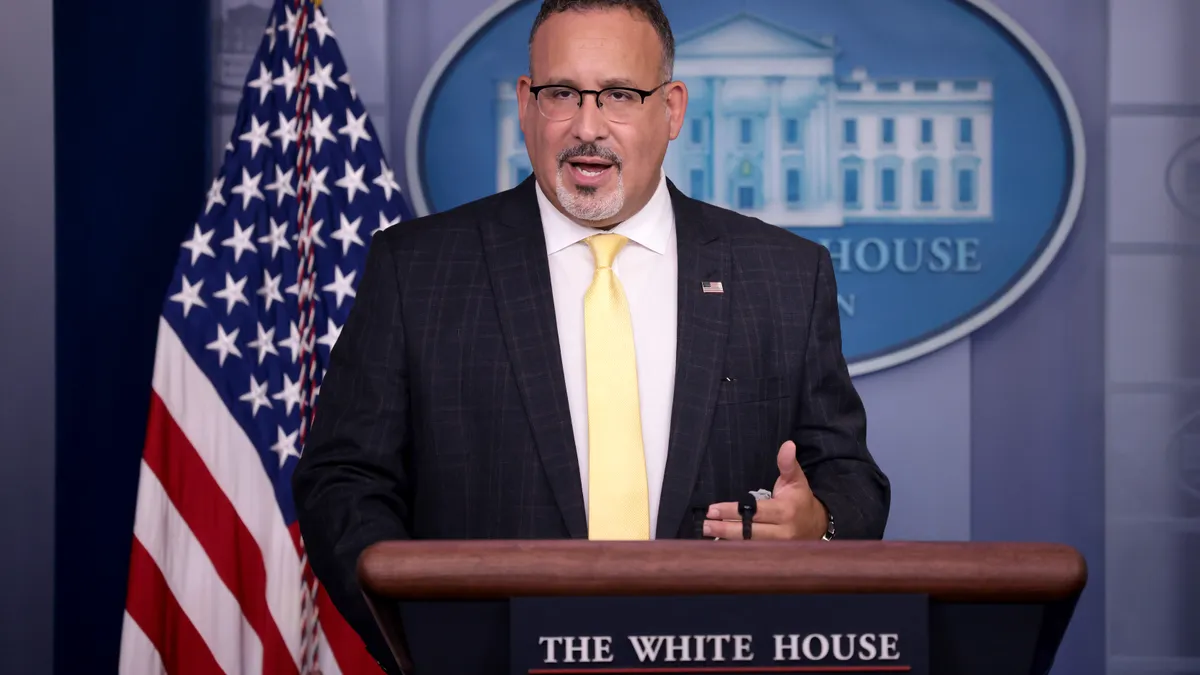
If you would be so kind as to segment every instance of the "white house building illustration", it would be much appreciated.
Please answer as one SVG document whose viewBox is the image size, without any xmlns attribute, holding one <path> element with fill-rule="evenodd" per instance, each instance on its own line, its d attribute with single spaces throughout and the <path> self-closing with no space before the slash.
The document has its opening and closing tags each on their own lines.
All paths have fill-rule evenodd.
<svg viewBox="0 0 1200 675">
<path fill-rule="evenodd" d="M 860 67 L 846 79 L 835 78 L 834 59 L 838 52 L 833 37 L 808 37 L 743 12 L 677 42 L 674 78 L 687 84 L 690 96 L 687 116 L 681 134 L 669 147 L 665 168 L 672 181 L 688 195 L 787 227 L 838 226 L 849 223 L 986 221 L 992 218 L 992 85 L 988 80 L 923 78 L 873 79 Z M 531 170 L 518 123 L 514 82 L 501 82 L 497 90 L 497 190 L 509 189 L 527 176 Z"/>
</svg>

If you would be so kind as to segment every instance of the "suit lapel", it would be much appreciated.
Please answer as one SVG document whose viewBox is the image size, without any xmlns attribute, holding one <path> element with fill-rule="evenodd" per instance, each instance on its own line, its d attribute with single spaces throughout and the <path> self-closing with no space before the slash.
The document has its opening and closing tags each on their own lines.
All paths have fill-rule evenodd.
<svg viewBox="0 0 1200 675">
<path fill-rule="evenodd" d="M 482 223 L 480 229 L 492 287 L 507 349 L 544 469 L 570 534 L 574 538 L 587 538 L 587 529 L 580 475 L 562 366 L 547 252 L 532 177 L 508 193 L 498 220 L 490 219 Z"/>
<path fill-rule="evenodd" d="M 668 538 L 676 536 L 688 506 L 697 477 L 701 458 L 707 442 L 718 389 L 729 322 L 729 297 L 728 293 L 703 293 L 702 282 L 717 281 L 728 286 L 731 281 L 731 264 L 728 240 L 721 238 L 719 227 L 706 219 L 699 203 L 683 195 L 668 181 L 675 213 L 678 256 L 678 315 L 676 369 L 668 454 L 655 537 Z"/>
</svg>

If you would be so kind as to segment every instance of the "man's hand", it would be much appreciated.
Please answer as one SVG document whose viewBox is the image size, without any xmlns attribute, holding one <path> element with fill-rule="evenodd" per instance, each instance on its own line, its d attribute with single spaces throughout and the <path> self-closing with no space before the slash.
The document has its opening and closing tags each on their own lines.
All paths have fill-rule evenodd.
<svg viewBox="0 0 1200 675">
<path fill-rule="evenodd" d="M 826 531 L 828 515 L 824 506 L 812 493 L 805 475 L 797 461 L 795 443 L 787 440 L 780 448 L 777 459 L 780 475 L 774 486 L 772 498 L 758 501 L 752 525 L 752 539 L 774 539 L 779 540 L 820 539 Z M 727 539 L 742 539 L 741 517 L 736 501 L 710 505 L 703 527 L 703 535 Z"/>
</svg>

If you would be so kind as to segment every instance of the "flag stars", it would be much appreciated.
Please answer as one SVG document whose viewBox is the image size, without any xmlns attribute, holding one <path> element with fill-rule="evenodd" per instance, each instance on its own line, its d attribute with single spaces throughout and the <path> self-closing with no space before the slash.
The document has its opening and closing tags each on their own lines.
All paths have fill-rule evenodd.
<svg viewBox="0 0 1200 675">
<path fill-rule="evenodd" d="M 260 105 L 263 104 L 273 88 L 273 80 L 271 71 L 267 68 L 265 64 L 261 63 L 259 65 L 260 72 L 257 78 L 249 82 L 247 86 L 259 90 Z"/>
<path fill-rule="evenodd" d="M 338 78 L 338 81 L 344 84 L 348 87 L 351 98 L 357 101 L 357 93 L 353 83 L 353 79 L 348 71 Z"/>
<path fill-rule="evenodd" d="M 280 341 L 277 346 L 290 351 L 293 365 L 297 362 L 301 346 L 301 340 L 298 328 L 296 322 L 292 321 L 290 324 L 290 333 L 288 338 Z"/>
<path fill-rule="evenodd" d="M 373 140 L 366 129 L 367 117 L 367 112 L 364 110 L 361 116 L 355 117 L 352 112 L 347 111 L 346 124 L 337 130 L 339 133 L 349 138 L 352 153 L 358 149 L 356 147 L 359 140 L 368 141 Z"/>
<path fill-rule="evenodd" d="M 362 216 L 351 222 L 344 213 L 339 214 L 341 224 L 339 229 L 330 235 L 331 239 L 337 240 L 342 242 L 343 252 L 343 256 L 347 255 L 351 246 L 356 243 L 365 246 L 365 244 L 358 234 L 358 231 L 362 221 Z"/>
<path fill-rule="evenodd" d="M 265 306 L 265 311 L 270 311 L 273 302 L 278 302 L 283 303 L 283 298 L 280 292 L 279 288 L 282 278 L 282 273 L 273 277 L 269 272 L 265 272 L 265 278 L 262 286 L 255 292 L 264 298 Z"/>
<path fill-rule="evenodd" d="M 295 67 L 285 58 L 282 63 L 282 74 L 273 80 L 273 84 L 277 86 L 284 86 L 286 93 L 286 101 L 290 101 L 294 92 L 298 85 L 299 73 L 299 69 Z"/>
<path fill-rule="evenodd" d="M 248 277 L 243 277 L 239 280 L 235 281 L 230 273 L 226 272 L 225 276 L 226 280 L 225 286 L 222 290 L 214 292 L 213 296 L 226 301 L 226 313 L 230 315 L 238 302 L 249 306 L 249 302 L 244 294 L 244 288 L 247 281 Z"/>
<path fill-rule="evenodd" d="M 267 396 L 267 391 L 268 383 L 264 381 L 261 385 L 252 374 L 250 377 L 250 387 L 249 391 L 239 397 L 240 401 L 247 402 L 252 405 L 252 417 L 256 416 L 261 407 L 266 407 L 270 408 L 273 406 Z"/>
<path fill-rule="evenodd" d="M 348 275 L 344 275 L 339 265 L 334 267 L 335 277 L 335 281 L 322 287 L 324 291 L 334 293 L 336 297 L 336 305 L 339 309 L 345 297 L 356 297 L 355 290 L 352 285 L 357 274 L 357 270 L 352 270 Z"/>
<path fill-rule="evenodd" d="M 331 126 L 334 120 L 334 116 L 332 112 L 323 118 L 319 112 L 314 111 L 312 117 L 312 125 L 310 131 L 310 136 L 315 145 L 315 151 L 319 153 L 323 145 L 324 141 L 328 141 L 336 145 L 337 141 L 336 137 L 331 130 Z"/>
<path fill-rule="evenodd" d="M 240 328 L 234 329 L 231 333 L 227 333 L 222 325 L 217 324 L 217 328 L 218 334 L 216 339 L 206 345 L 206 349 L 218 352 L 219 365 L 223 366 L 226 359 L 231 354 L 241 359 L 242 354 L 236 344 Z"/>
<path fill-rule="evenodd" d="M 299 13 L 294 13 L 290 6 L 285 6 L 286 18 L 285 23 L 278 27 L 278 31 L 286 31 L 288 34 L 288 42 L 289 46 L 293 45 L 298 30 L 299 18 Z"/>
<path fill-rule="evenodd" d="M 198 223 L 194 225 L 192 238 L 180 245 L 191 252 L 191 264 L 194 266 L 201 255 L 207 255 L 215 258 L 215 253 L 211 247 L 210 242 L 215 232 L 215 229 L 202 233 Z"/>
<path fill-rule="evenodd" d="M 274 168 L 276 177 L 275 181 L 265 186 L 265 190 L 276 192 L 277 200 L 277 207 L 282 205 L 283 199 L 287 196 L 295 197 L 296 193 L 292 185 L 292 179 L 295 168 L 289 169 L 284 173 L 277 164 Z"/>
<path fill-rule="evenodd" d="M 248 224 L 244 230 L 236 220 L 233 222 L 235 234 L 234 235 L 222 241 L 222 245 L 229 247 L 234 249 L 234 257 L 235 263 L 240 261 L 240 256 L 244 251 L 255 252 L 255 246 L 251 239 L 254 229 L 253 224 Z"/>
<path fill-rule="evenodd" d="M 218 176 L 212 183 L 208 192 L 206 201 L 205 214 L 209 213 L 214 204 L 227 205 L 222 193 L 225 180 L 225 176 Z"/>
<path fill-rule="evenodd" d="M 327 347 L 332 350 L 336 342 L 340 336 L 341 327 L 335 324 L 333 320 L 327 318 L 327 328 L 325 334 L 316 342 Z"/>
<path fill-rule="evenodd" d="M 273 344 L 275 328 L 266 329 L 260 321 L 257 325 L 257 339 L 248 343 L 248 347 L 258 350 L 258 364 L 261 365 L 267 354 L 280 355 Z"/>
<path fill-rule="evenodd" d="M 299 459 L 300 455 L 296 448 L 296 441 L 298 434 L 298 430 L 289 434 L 285 433 L 282 427 L 277 426 L 277 441 L 271 448 L 279 457 L 279 468 L 282 469 L 286 463 L 289 457 L 295 457 Z"/>
<path fill-rule="evenodd" d="M 357 191 L 361 191 L 365 194 L 369 194 L 369 189 L 363 181 L 363 176 L 366 166 L 365 164 L 356 169 L 354 169 L 348 159 L 345 163 L 345 172 L 342 178 L 335 181 L 335 186 L 344 188 L 347 192 L 347 203 L 352 204 Z"/>
<path fill-rule="evenodd" d="M 278 113 L 279 122 L 276 130 L 271 132 L 270 136 L 279 140 L 281 147 L 281 151 L 286 153 L 289 145 L 292 143 L 298 143 L 297 118 L 294 117 L 290 119 L 282 112 Z"/>
<path fill-rule="evenodd" d="M 287 414 L 291 414 L 293 407 L 299 405 L 301 400 L 301 386 L 304 378 L 300 378 L 293 382 L 288 374 L 284 373 L 284 385 L 281 391 L 272 395 L 272 398 L 284 402 Z"/>
<path fill-rule="evenodd" d="M 336 36 L 323 9 L 282 2 L 272 14 L 240 92 L 244 105 L 237 129 L 223 138 L 223 166 L 210 180 L 191 232 L 179 228 L 176 277 L 166 295 L 165 316 L 179 329 L 190 331 L 192 349 L 218 392 L 243 420 L 264 426 L 267 436 L 251 435 L 259 450 L 275 454 L 281 469 L 303 454 L 301 438 L 311 420 L 304 412 L 309 402 L 316 403 L 328 358 L 344 329 L 344 309 L 355 302 L 358 274 L 363 271 L 361 254 L 374 234 L 399 222 L 405 191 L 386 161 L 352 78 L 338 55 L 322 51 L 326 41 L 336 50 Z M 303 57 L 287 47 L 306 41 L 310 46 Z M 319 99 L 300 111 L 296 100 L 314 95 Z M 276 427 L 276 439 L 270 439 L 270 427 Z"/>
<path fill-rule="evenodd" d="M 271 244 L 271 261 L 275 259 L 280 249 L 289 249 L 291 248 L 286 236 L 288 227 L 288 222 L 277 223 L 272 216 L 270 219 L 270 234 L 259 237 L 257 241 L 261 244 Z"/>
<path fill-rule="evenodd" d="M 265 197 L 259 188 L 259 184 L 262 178 L 262 172 L 251 176 L 248 170 L 242 167 L 242 181 L 240 185 L 231 188 L 231 193 L 241 195 L 243 200 L 243 210 L 247 209 L 250 202 L 256 197 L 265 201 Z"/>
<path fill-rule="evenodd" d="M 186 318 L 193 306 L 198 306 L 207 308 L 206 302 L 200 297 L 201 289 L 204 283 L 203 277 L 193 286 L 185 276 L 181 278 L 182 288 L 178 293 L 170 296 L 170 300 L 181 304 L 184 317 Z"/>
<path fill-rule="evenodd" d="M 255 158 L 258 151 L 262 146 L 270 146 L 271 142 L 268 136 L 267 132 L 269 128 L 269 120 L 265 121 L 260 124 L 255 115 L 251 115 L 251 129 L 241 134 L 238 138 L 251 144 L 251 159 Z M 247 179 L 243 178 L 243 187 Z"/>
<path fill-rule="evenodd" d="M 385 213 L 381 211 L 379 214 L 379 224 L 377 229 L 371 233 L 373 235 L 377 233 L 385 230 L 392 226 L 394 222 L 388 219 Z"/>
<path fill-rule="evenodd" d="M 400 187 L 395 178 L 394 172 L 386 163 L 381 161 L 381 167 L 380 174 L 374 178 L 372 182 L 383 189 L 385 194 L 385 200 L 389 202 L 392 198 L 392 191 L 400 192 Z"/>
<path fill-rule="evenodd" d="M 264 31 L 264 35 L 267 37 L 269 42 L 268 51 L 272 53 L 275 49 L 276 43 L 276 33 L 279 25 L 274 22 L 274 18 L 273 16 L 271 22 Z"/>
<path fill-rule="evenodd" d="M 322 66 L 320 59 L 314 55 L 313 60 L 314 64 L 312 73 L 309 77 L 309 84 L 317 87 L 319 99 L 323 101 L 323 96 L 327 88 L 336 90 L 337 85 L 332 78 L 332 71 L 334 64 L 330 63 Z"/>
<path fill-rule="evenodd" d="M 319 45 L 323 47 L 326 37 L 337 37 L 331 28 L 326 14 L 323 10 L 318 8 L 312 21 L 311 28 L 317 35 Z"/>
<path fill-rule="evenodd" d="M 320 194 L 333 195 L 326 185 L 326 176 L 330 168 L 326 166 L 319 171 L 310 171 L 310 186 L 309 193 L 314 204 Z"/>
<path fill-rule="evenodd" d="M 323 218 L 311 224 L 308 232 L 293 234 L 293 240 L 297 241 L 300 246 L 309 246 L 314 243 L 321 248 L 327 248 L 326 242 L 323 241 L 320 236 L 320 231 L 324 223 Z"/>
</svg>

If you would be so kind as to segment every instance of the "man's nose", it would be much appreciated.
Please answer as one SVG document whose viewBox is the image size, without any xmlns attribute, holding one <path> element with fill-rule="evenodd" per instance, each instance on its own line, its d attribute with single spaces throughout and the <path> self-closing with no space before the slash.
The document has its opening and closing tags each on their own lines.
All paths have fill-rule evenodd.
<svg viewBox="0 0 1200 675">
<path fill-rule="evenodd" d="M 597 95 L 588 93 L 583 95 L 582 103 L 573 120 L 572 130 L 575 137 L 584 142 L 590 142 L 607 137 L 608 130 L 608 121 L 603 112 Z"/>
</svg>

